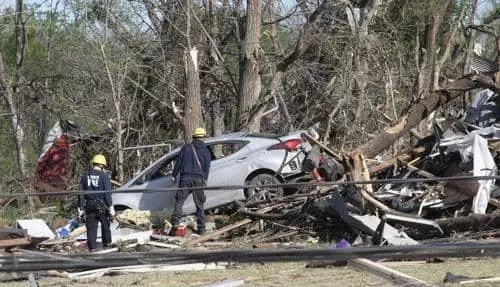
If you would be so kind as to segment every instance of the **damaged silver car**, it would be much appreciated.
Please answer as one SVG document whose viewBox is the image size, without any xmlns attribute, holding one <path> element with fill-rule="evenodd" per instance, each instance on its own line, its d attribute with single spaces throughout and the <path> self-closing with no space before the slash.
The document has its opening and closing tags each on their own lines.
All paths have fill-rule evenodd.
<svg viewBox="0 0 500 287">
<path fill-rule="evenodd" d="M 301 136 L 304 131 L 298 131 L 284 136 L 248 133 L 234 133 L 206 139 L 205 142 L 209 147 L 212 153 L 211 169 L 207 186 L 230 186 L 274 184 L 286 182 L 300 177 L 304 174 L 301 167 L 305 156 L 301 149 L 305 143 Z M 159 159 L 122 186 L 117 190 L 170 188 L 178 187 L 171 178 L 173 167 L 180 151 L 179 147 Z M 175 200 L 175 192 L 129 192 L 125 193 L 114 193 L 112 197 L 114 206 L 118 210 L 127 208 L 152 211 L 165 210 L 169 212 L 173 211 Z M 224 205 L 234 201 L 248 199 L 257 200 L 282 196 L 286 191 L 281 188 L 250 188 L 252 189 L 216 190 L 205 190 L 207 200 L 204 207 L 208 209 Z M 196 211 L 191 195 L 184 205 L 184 213 L 190 213 Z"/>
</svg>

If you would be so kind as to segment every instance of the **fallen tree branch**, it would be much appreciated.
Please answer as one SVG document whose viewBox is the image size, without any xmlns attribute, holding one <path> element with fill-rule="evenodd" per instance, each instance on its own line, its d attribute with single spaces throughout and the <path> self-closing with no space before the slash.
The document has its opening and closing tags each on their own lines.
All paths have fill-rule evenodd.
<svg viewBox="0 0 500 287">
<path fill-rule="evenodd" d="M 421 120 L 425 119 L 428 115 L 439 107 L 457 98 L 465 92 L 476 88 L 485 87 L 487 81 L 484 75 L 473 75 L 471 74 L 450 82 L 443 89 L 433 92 L 427 97 L 416 102 L 409 110 L 406 115 L 402 116 L 398 122 L 385 130 L 355 149 L 353 152 L 360 152 L 368 158 L 372 158 L 390 146 L 394 141 L 398 139 L 412 128 L 419 124 Z"/>
</svg>

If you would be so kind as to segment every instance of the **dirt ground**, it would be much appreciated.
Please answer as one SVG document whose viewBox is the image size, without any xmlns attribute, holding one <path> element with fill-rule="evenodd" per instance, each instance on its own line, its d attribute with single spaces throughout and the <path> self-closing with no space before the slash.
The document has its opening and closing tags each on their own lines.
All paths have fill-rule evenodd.
<svg viewBox="0 0 500 287">
<path fill-rule="evenodd" d="M 83 281 L 75 281 L 59 278 L 42 278 L 38 280 L 39 286 L 51 286 L 70 287 L 93 286 L 202 286 L 225 280 L 244 280 L 246 286 L 306 286 L 310 287 L 329 286 L 392 286 L 383 280 L 371 276 L 362 272 L 354 271 L 346 267 L 310 268 L 305 268 L 306 262 L 294 262 L 292 263 L 253 264 L 238 265 L 229 269 L 188 272 L 163 272 L 113 276 L 109 276 Z M 481 277 L 500 276 L 500 259 L 450 259 L 443 263 L 407 262 L 389 262 L 384 264 L 399 271 L 437 285 L 441 285 L 447 271 L 457 274 L 476 278 Z M 0 284 L 0 286 L 27 286 L 27 281 Z M 466 286 L 500 286 L 500 282 L 480 285 L 463 285 Z M 449 284 L 445 286 L 455 286 Z"/>
</svg>

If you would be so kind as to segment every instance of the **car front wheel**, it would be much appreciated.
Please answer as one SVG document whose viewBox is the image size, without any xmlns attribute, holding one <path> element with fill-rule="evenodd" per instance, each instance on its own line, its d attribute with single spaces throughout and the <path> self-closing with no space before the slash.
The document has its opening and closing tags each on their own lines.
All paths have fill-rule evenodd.
<svg viewBox="0 0 500 287">
<path fill-rule="evenodd" d="M 262 200 L 278 198 L 283 196 L 283 188 L 279 187 L 254 187 L 246 190 L 246 194 L 248 201 L 258 201 Z M 281 184 L 280 180 L 274 176 L 269 174 L 258 174 L 249 181 L 248 184 L 253 186 L 256 185 L 266 185 Z"/>
</svg>

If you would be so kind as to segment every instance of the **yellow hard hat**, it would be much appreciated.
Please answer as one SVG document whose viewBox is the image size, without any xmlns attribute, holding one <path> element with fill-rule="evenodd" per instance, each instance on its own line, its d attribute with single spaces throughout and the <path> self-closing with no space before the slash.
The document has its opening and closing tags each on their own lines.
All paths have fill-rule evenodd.
<svg viewBox="0 0 500 287">
<path fill-rule="evenodd" d="M 200 128 L 196 128 L 193 133 L 193 137 L 205 137 L 206 135 L 206 130 L 204 128 L 198 127 Z"/>
<path fill-rule="evenodd" d="M 91 163 L 96 164 L 100 164 L 106 166 L 107 166 L 106 158 L 102 154 L 98 154 L 96 155 L 92 158 Z"/>
</svg>

